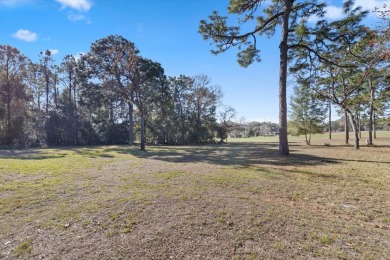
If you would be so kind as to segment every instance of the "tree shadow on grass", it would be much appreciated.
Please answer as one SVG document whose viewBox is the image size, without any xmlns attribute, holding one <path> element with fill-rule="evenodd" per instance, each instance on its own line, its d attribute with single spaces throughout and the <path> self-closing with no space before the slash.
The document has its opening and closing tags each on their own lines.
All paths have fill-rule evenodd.
<svg viewBox="0 0 390 260">
<path fill-rule="evenodd" d="M 263 165 L 290 166 L 315 165 L 331 163 L 339 163 L 340 160 L 319 157 L 307 154 L 295 153 L 296 149 L 298 145 L 294 143 L 290 143 L 290 156 L 286 157 L 278 155 L 278 142 L 270 143 L 235 143 L 212 145 L 180 146 L 149 146 L 148 151 L 141 151 L 136 148 L 122 146 L 114 147 L 108 147 L 104 150 L 108 152 L 115 152 L 125 154 L 130 154 L 137 157 L 159 160 L 176 163 L 208 163 L 218 165 L 231 165 L 247 167 L 255 165 L 258 166 Z"/>
<path fill-rule="evenodd" d="M 71 146 L 68 147 L 58 147 L 50 148 L 32 149 L 0 150 L 0 159 L 9 159 L 32 160 L 40 160 L 53 159 L 64 158 L 69 156 L 69 152 L 73 152 L 79 155 L 91 158 L 112 158 L 116 156 L 109 154 L 104 151 L 107 149 L 102 149 L 102 146 L 86 146 L 83 147 Z"/>
<path fill-rule="evenodd" d="M 67 156 L 67 154 L 62 152 L 54 153 L 48 153 L 46 149 L 25 149 L 15 150 L 11 149 L 13 150 L 1 150 L 0 153 L 0 159 L 10 159 L 31 160 L 43 160 L 48 159 L 63 158 Z"/>
</svg>

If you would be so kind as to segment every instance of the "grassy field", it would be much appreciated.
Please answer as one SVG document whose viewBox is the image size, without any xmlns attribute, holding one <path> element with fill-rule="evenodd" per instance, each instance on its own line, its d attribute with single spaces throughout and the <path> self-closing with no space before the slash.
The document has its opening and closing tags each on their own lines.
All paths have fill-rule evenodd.
<svg viewBox="0 0 390 260">
<path fill-rule="evenodd" d="M 324 135 L 314 136 L 311 147 L 304 145 L 303 137 L 290 138 L 291 157 L 283 158 L 277 156 L 277 137 L 231 139 L 228 144 L 200 146 L 149 146 L 147 153 L 127 146 L 78 147 L 50 149 L 0 150 L 0 259 L 257 259 L 390 259 L 390 132 L 379 132 L 374 147 L 363 146 L 356 152 L 351 145 L 344 145 L 342 135 L 337 133 L 331 141 Z"/>
</svg>

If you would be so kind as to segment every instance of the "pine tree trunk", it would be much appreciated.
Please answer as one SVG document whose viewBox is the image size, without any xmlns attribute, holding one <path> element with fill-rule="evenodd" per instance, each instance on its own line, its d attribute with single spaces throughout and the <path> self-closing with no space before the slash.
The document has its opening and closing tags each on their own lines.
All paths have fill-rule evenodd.
<svg viewBox="0 0 390 260">
<path fill-rule="evenodd" d="M 283 16 L 282 33 L 282 38 L 281 42 L 279 46 L 280 50 L 280 66 L 279 89 L 279 122 L 280 126 L 279 131 L 279 155 L 284 156 L 288 156 L 289 154 L 288 138 L 287 129 L 287 99 L 286 95 L 287 81 L 287 75 L 288 53 L 288 40 L 289 20 L 293 1 L 285 0 L 285 8 Z"/>
<path fill-rule="evenodd" d="M 128 102 L 128 106 L 129 120 L 129 136 L 128 143 L 131 147 L 134 143 L 134 127 L 133 108 L 133 104 L 130 102 Z"/>
<path fill-rule="evenodd" d="M 331 102 L 329 99 L 329 139 L 332 139 L 332 129 L 331 114 Z"/>
<path fill-rule="evenodd" d="M 361 121 L 360 112 L 358 112 L 357 117 L 358 125 L 358 129 L 359 137 L 361 140 L 362 135 L 361 134 Z"/>
<path fill-rule="evenodd" d="M 373 118 L 374 106 L 373 108 L 374 88 L 373 90 L 371 79 L 368 79 L 369 87 L 370 91 L 370 95 L 369 112 L 369 132 L 368 145 L 372 145 L 373 143 L 373 136 L 372 131 L 373 133 L 373 126 L 374 122 Z"/>
<path fill-rule="evenodd" d="M 141 112 L 140 126 L 141 124 L 141 137 L 140 148 L 143 152 L 145 149 L 145 144 L 146 140 L 145 135 L 145 123 L 144 116 Z"/>
<path fill-rule="evenodd" d="M 377 138 L 376 135 L 376 120 L 375 111 L 373 111 L 373 125 L 372 123 L 373 131 L 373 138 L 376 139 Z"/>
<path fill-rule="evenodd" d="M 54 79 L 54 103 L 56 108 L 58 108 L 58 97 L 57 82 L 57 74 L 55 74 Z"/>
<path fill-rule="evenodd" d="M 345 116 L 345 144 L 349 144 L 349 128 L 348 115 L 346 112 L 344 116 Z"/>
<path fill-rule="evenodd" d="M 356 117 L 349 111 L 348 110 L 348 114 L 350 117 L 350 121 L 353 129 L 354 135 L 354 147 L 355 149 L 359 149 L 360 148 L 359 143 L 359 133 L 357 127 L 358 129 L 358 122 Z"/>
<path fill-rule="evenodd" d="M 47 70 L 45 73 L 46 73 L 45 77 L 46 79 L 46 116 L 48 115 L 49 101 L 49 76 L 47 74 Z"/>
</svg>

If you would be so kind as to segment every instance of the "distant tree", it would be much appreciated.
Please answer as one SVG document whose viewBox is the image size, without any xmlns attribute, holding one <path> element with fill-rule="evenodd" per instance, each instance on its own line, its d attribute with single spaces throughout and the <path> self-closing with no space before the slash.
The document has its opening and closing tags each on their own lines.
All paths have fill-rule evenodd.
<svg viewBox="0 0 390 260">
<path fill-rule="evenodd" d="M 44 79 L 45 85 L 46 107 L 45 105 L 46 116 L 48 116 L 49 112 L 49 107 L 50 99 L 49 94 L 50 96 L 50 87 L 52 79 L 53 74 L 51 69 L 54 62 L 54 60 L 50 50 L 45 50 L 47 51 L 40 52 L 39 56 L 40 58 L 39 65 L 40 63 L 40 72 Z"/>
<path fill-rule="evenodd" d="M 158 84 L 162 84 L 165 79 L 164 71 L 160 64 L 148 59 L 141 57 L 138 50 L 134 44 L 121 36 L 111 35 L 96 41 L 92 44 L 90 52 L 86 54 L 83 58 L 90 68 L 90 74 L 104 83 L 107 88 L 118 94 L 123 101 L 127 103 L 128 107 L 129 123 L 129 144 L 133 144 L 134 137 L 133 132 L 134 124 L 133 119 L 134 105 L 137 109 L 140 117 L 141 139 L 141 150 L 145 149 L 146 136 L 145 135 L 145 121 L 147 114 L 148 107 L 150 102 L 154 102 L 156 92 L 159 88 Z"/>
<path fill-rule="evenodd" d="M 121 36 L 115 35 L 110 35 L 95 42 L 92 43 L 90 52 L 84 55 L 83 59 L 90 68 L 89 73 L 100 80 L 105 82 L 112 90 L 120 94 L 128 106 L 129 137 L 128 144 L 133 146 L 134 140 L 134 121 L 133 117 L 134 111 L 134 103 L 133 84 L 137 84 L 136 79 L 137 68 L 138 68 L 139 51 L 133 43 Z"/>
<path fill-rule="evenodd" d="M 44 81 L 41 75 L 40 67 L 39 64 L 38 64 L 31 62 L 28 64 L 27 75 L 26 79 L 30 88 L 34 98 L 32 108 L 32 110 L 39 111 L 41 110 L 41 100 L 44 90 Z"/>
<path fill-rule="evenodd" d="M 42 99 L 44 94 L 45 86 L 45 82 L 44 77 L 42 77 L 41 69 L 39 64 L 31 62 L 29 62 L 27 72 L 26 80 L 32 97 L 29 110 L 31 111 L 31 124 L 30 129 L 28 134 L 33 141 L 33 145 L 37 146 L 42 145 L 46 142 L 46 136 L 47 134 L 45 128 L 46 121 L 45 112 L 42 108 Z"/>
<path fill-rule="evenodd" d="M 174 120 L 174 105 L 173 96 L 170 87 L 169 80 L 164 77 L 158 82 L 160 83 L 153 85 L 156 87 L 153 92 L 152 102 L 149 102 L 148 109 L 148 119 L 147 128 L 149 131 L 150 138 L 153 143 L 160 143 L 165 144 L 174 143 L 175 136 L 177 133 L 176 129 L 178 129 L 180 121 L 178 120 Z"/>
<path fill-rule="evenodd" d="M 216 112 L 217 106 L 220 101 L 222 95 L 221 90 L 217 87 L 211 85 L 211 80 L 208 76 L 204 75 L 198 75 L 194 77 L 194 81 L 193 88 L 190 95 L 187 97 L 188 101 L 189 121 L 192 127 L 191 134 L 191 143 L 207 143 L 213 139 L 213 133 L 212 129 L 214 129 L 216 122 Z"/>
<path fill-rule="evenodd" d="M 72 103 L 76 104 L 76 94 L 77 78 L 77 74 L 78 64 L 75 57 L 72 55 L 66 55 L 61 63 L 59 68 L 59 72 L 62 74 L 61 81 L 67 90 L 68 96 L 68 100 L 69 104 Z"/>
<path fill-rule="evenodd" d="M 224 105 L 226 106 L 222 106 L 220 111 L 219 111 L 217 119 L 218 119 L 217 130 L 217 136 L 218 138 L 219 136 L 221 144 L 224 140 L 227 140 L 229 134 L 233 129 L 235 125 L 234 119 L 236 115 L 236 111 L 233 107 Z"/>
<path fill-rule="evenodd" d="M 6 143 L 11 146 L 16 136 L 22 136 L 23 121 L 25 120 L 28 107 L 28 102 L 30 99 L 25 81 L 27 73 L 26 72 L 28 64 L 28 60 L 27 57 L 20 53 L 19 49 L 6 45 L 0 45 L 0 94 L 1 102 L 5 104 L 5 109 L 0 110 L 0 114 L 5 115 L 6 121 Z"/>
<path fill-rule="evenodd" d="M 173 101 L 173 121 L 176 122 L 177 133 L 174 142 L 176 143 L 183 144 L 189 141 L 187 137 L 190 130 L 189 119 L 189 98 L 192 94 L 194 80 L 192 77 L 181 75 L 177 77 L 169 77 L 169 86 Z"/>
<path fill-rule="evenodd" d="M 67 142 L 72 139 L 71 144 L 79 144 L 78 135 L 78 126 L 79 128 L 77 117 L 78 112 L 77 109 L 77 96 L 78 75 L 79 65 L 76 59 L 73 55 L 66 55 L 60 65 L 58 69 L 60 76 L 59 80 L 62 84 L 64 88 L 63 95 L 61 98 L 61 110 L 63 111 L 62 115 L 66 115 L 68 128 L 66 132 L 69 136 L 73 136 L 72 138 L 68 137 Z M 66 96 L 66 98 L 63 97 Z"/>
<path fill-rule="evenodd" d="M 298 85 L 294 87 L 294 94 L 291 98 L 291 104 L 290 102 L 291 111 L 289 125 L 289 133 L 296 136 L 304 135 L 307 146 L 311 144 L 311 135 L 314 134 L 323 133 L 324 129 L 324 119 L 325 121 L 327 107 L 321 102 L 316 98 L 316 94 L 308 85 L 304 84 L 302 86 Z"/>
<path fill-rule="evenodd" d="M 147 116 L 149 111 L 148 110 L 151 104 L 152 103 L 156 102 L 157 96 L 159 94 L 159 90 L 162 85 L 165 84 L 165 79 L 164 70 L 160 64 L 149 59 L 139 58 L 137 62 L 137 68 L 132 79 L 133 81 L 131 86 L 133 93 L 133 101 L 139 110 L 140 116 L 141 140 L 140 149 L 145 151 L 146 139 L 146 129 L 145 125 Z"/>
</svg>

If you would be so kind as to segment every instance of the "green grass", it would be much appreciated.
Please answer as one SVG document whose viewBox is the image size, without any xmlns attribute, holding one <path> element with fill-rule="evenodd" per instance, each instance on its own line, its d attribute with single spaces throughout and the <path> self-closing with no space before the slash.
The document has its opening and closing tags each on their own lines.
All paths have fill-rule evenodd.
<svg viewBox="0 0 390 260">
<path fill-rule="evenodd" d="M 291 154 L 288 158 L 277 156 L 277 137 L 229 140 L 228 144 L 197 146 L 150 146 L 146 152 L 140 152 L 137 147 L 118 146 L 75 147 L 60 149 L 0 150 L 0 258 L 90 258 L 189 258 L 196 257 L 206 259 L 284 259 L 288 258 L 359 259 L 386 259 L 390 253 L 390 132 L 379 132 L 374 147 L 363 146 L 356 152 L 351 145 L 343 145 L 343 134 L 334 134 L 331 141 L 324 135 L 314 136 L 311 146 L 304 145 L 304 137 L 289 137 Z"/>
<path fill-rule="evenodd" d="M 28 255 L 31 254 L 32 250 L 32 243 L 31 239 L 28 239 L 23 241 L 18 244 L 15 250 L 15 255 L 19 258 L 27 258 Z"/>
</svg>

